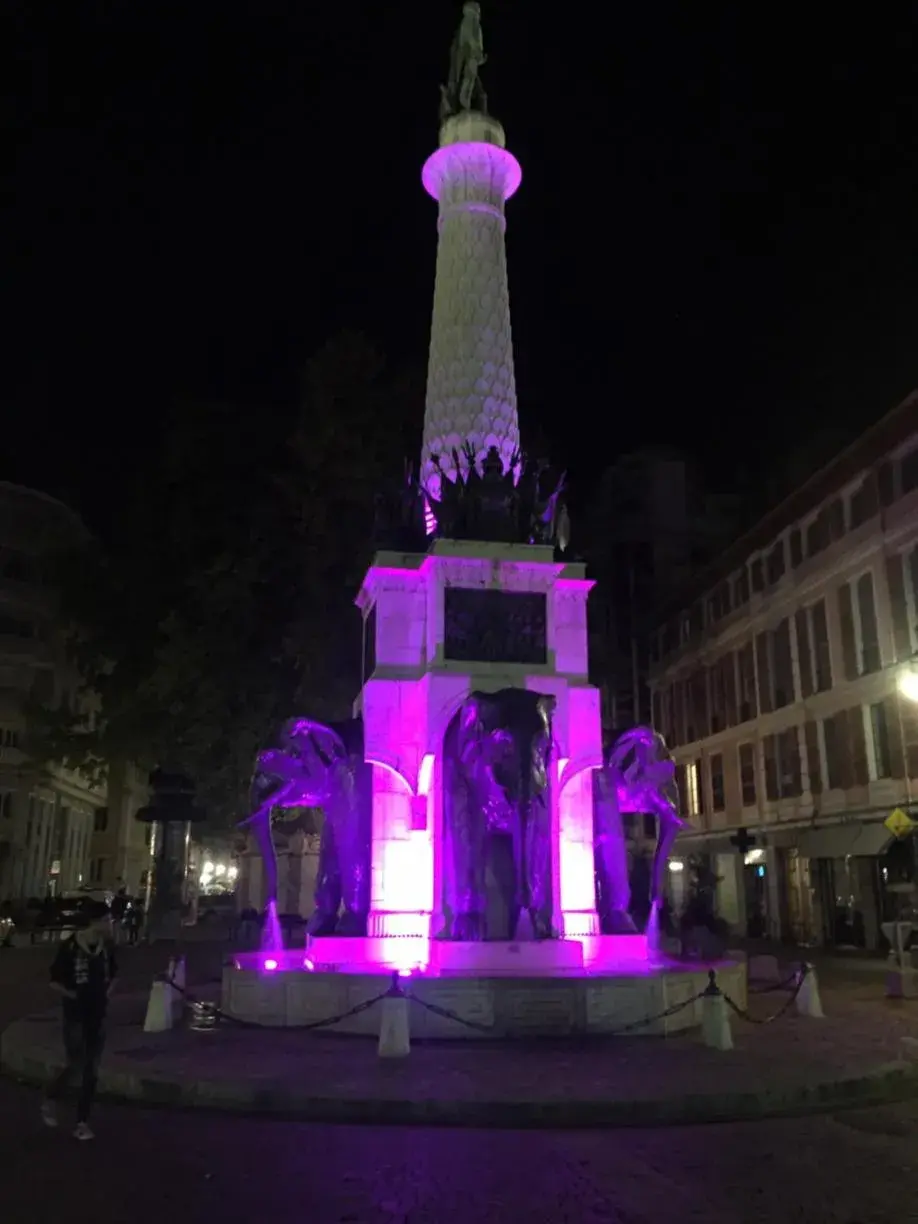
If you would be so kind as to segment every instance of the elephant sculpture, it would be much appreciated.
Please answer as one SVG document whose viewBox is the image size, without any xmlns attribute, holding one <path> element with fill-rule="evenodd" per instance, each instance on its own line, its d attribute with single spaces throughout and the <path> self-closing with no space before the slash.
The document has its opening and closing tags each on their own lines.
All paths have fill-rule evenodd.
<svg viewBox="0 0 918 1224">
<path fill-rule="evenodd" d="M 447 898 L 452 917 L 450 936 L 457 940 L 480 940 L 486 937 L 486 861 L 489 834 L 508 835 L 512 846 L 513 884 L 504 890 L 510 919 L 507 937 L 514 938 L 522 910 L 527 910 L 536 939 L 552 937 L 549 768 L 552 757 L 552 720 L 555 698 L 511 687 L 493 693 L 472 692 L 454 717 L 444 737 L 444 787 L 445 827 L 452 871 L 447 873 Z"/>
<path fill-rule="evenodd" d="M 324 815 L 315 893 L 315 910 L 308 925 L 309 934 L 365 935 L 369 911 L 372 806 L 371 771 L 364 761 L 362 720 L 325 725 L 299 717 L 284 725 L 279 747 L 263 751 L 257 759 L 252 788 L 254 811 L 242 824 L 253 828 L 265 866 L 267 906 L 278 901 L 277 860 L 272 831 L 273 824 L 292 831 L 298 821 L 283 821 L 284 810 L 297 807 L 321 807 Z"/>
<path fill-rule="evenodd" d="M 687 822 L 680 816 L 678 792 L 675 779 L 675 764 L 662 736 L 651 728 L 640 726 L 625 732 L 612 745 L 602 770 L 596 771 L 594 791 L 594 838 L 597 896 L 601 928 L 607 934 L 631 933 L 636 929 L 629 913 L 631 900 L 622 814 L 628 812 L 653 814 L 658 820 L 658 836 L 651 870 L 650 891 L 651 913 L 662 903 L 666 867 L 675 839 Z"/>
</svg>

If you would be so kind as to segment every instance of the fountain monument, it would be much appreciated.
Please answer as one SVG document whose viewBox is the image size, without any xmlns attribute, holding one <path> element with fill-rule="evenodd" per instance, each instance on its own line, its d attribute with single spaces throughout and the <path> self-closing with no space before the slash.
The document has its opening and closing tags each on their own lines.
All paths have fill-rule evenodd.
<svg viewBox="0 0 918 1224">
<path fill-rule="evenodd" d="M 476 1020 L 479 1029 L 424 1011 L 423 1022 L 434 1036 L 468 1036 L 481 1029 L 481 1016 L 491 1016 L 495 1032 L 603 1031 L 641 1015 L 652 1015 L 704 986 L 704 969 L 667 964 L 654 944 L 666 860 L 681 822 L 674 783 L 674 765 L 659 734 L 637 727 L 603 754 L 599 692 L 588 682 L 587 601 L 592 584 L 582 563 L 569 557 L 563 481 L 546 486 L 546 466 L 526 461 L 520 452 L 504 231 L 506 204 L 521 184 L 521 165 L 507 148 L 503 126 L 489 113 L 478 70 L 485 61 L 478 4 L 466 3 L 442 91 L 439 148 L 429 157 L 421 174 L 425 190 L 438 202 L 438 244 L 422 452 L 417 482 L 410 482 L 383 507 L 377 537 L 380 545 L 356 599 L 363 618 L 366 679 L 350 721 L 327 727 L 304 718 L 291 719 L 278 744 L 258 758 L 254 830 L 265 864 L 269 914 L 276 913 L 277 881 L 271 820 L 299 804 L 321 806 L 325 813 L 314 908 L 306 948 L 239 954 L 224 980 L 224 1007 L 239 1017 L 284 1025 L 320 1018 L 374 993 L 394 969 L 435 1005 Z M 652 875 L 651 924 L 640 933 L 632 923 L 622 812 L 639 811 L 656 815 L 659 833 Z M 345 1020 L 342 1031 L 375 1031 L 369 1012 Z M 740 966 L 724 966 L 735 998 L 744 992 Z M 656 1032 L 699 1022 L 692 1007 Z"/>
</svg>

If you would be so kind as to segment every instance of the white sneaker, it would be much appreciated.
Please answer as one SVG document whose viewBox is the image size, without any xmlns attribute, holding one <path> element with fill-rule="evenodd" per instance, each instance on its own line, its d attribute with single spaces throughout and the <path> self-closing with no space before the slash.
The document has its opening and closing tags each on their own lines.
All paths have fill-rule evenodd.
<svg viewBox="0 0 918 1224">
<path fill-rule="evenodd" d="M 57 1127 L 58 1123 L 57 1112 L 55 1102 L 48 1100 L 44 1100 L 41 1106 L 40 1112 L 43 1123 L 48 1127 L 53 1128 Z"/>
<path fill-rule="evenodd" d="M 78 1122 L 73 1132 L 73 1137 L 84 1142 L 95 1138 L 94 1132 L 86 1122 Z"/>
</svg>

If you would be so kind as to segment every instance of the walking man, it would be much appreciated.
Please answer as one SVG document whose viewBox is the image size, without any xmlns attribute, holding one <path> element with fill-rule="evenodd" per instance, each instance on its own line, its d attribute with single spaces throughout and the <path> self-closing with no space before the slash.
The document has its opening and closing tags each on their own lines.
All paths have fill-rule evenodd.
<svg viewBox="0 0 918 1224">
<path fill-rule="evenodd" d="M 72 937 L 62 942 L 51 969 L 51 985 L 63 998 L 63 1035 L 66 1063 L 63 1069 L 49 1084 L 41 1111 L 43 1120 L 50 1128 L 57 1125 L 56 1101 L 72 1081 L 79 1081 L 75 1134 L 76 1139 L 87 1140 L 95 1137 L 89 1125 L 89 1116 L 95 1093 L 99 1066 L 104 1042 L 104 1025 L 108 999 L 116 976 L 116 962 L 111 937 L 111 916 L 105 903 L 95 902 L 83 919 L 83 924 Z"/>
</svg>

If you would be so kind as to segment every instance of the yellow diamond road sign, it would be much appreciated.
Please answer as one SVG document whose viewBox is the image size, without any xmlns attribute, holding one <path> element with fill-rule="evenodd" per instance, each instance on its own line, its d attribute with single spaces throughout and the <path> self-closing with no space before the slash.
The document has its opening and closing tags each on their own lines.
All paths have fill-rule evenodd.
<svg viewBox="0 0 918 1224">
<path fill-rule="evenodd" d="M 916 822 L 904 811 L 900 808 L 896 808 L 884 822 L 885 826 L 895 837 L 900 838 L 905 836 L 911 832 L 916 826 Z"/>
</svg>

